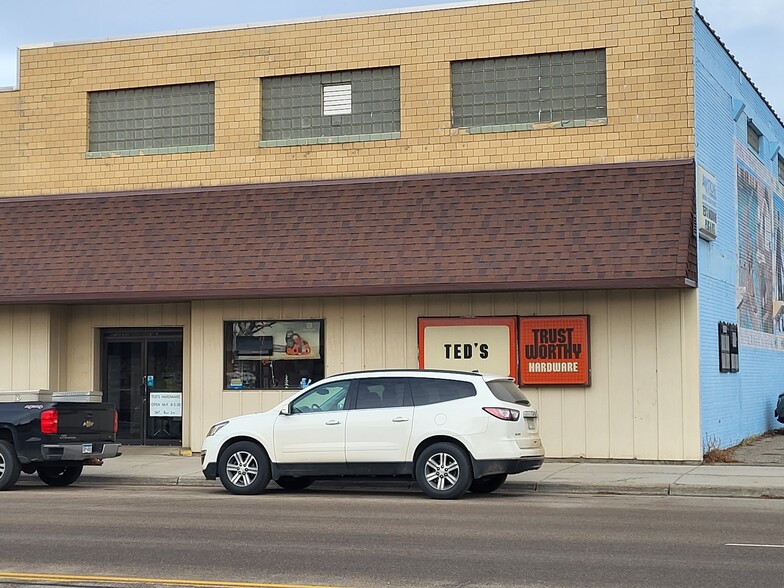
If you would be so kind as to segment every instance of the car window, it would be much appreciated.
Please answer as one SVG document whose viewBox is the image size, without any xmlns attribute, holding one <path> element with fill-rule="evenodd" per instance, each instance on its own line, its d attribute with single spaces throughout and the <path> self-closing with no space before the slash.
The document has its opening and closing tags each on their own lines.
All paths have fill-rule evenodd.
<svg viewBox="0 0 784 588">
<path fill-rule="evenodd" d="M 473 384 L 463 381 L 426 378 L 410 378 L 409 382 L 411 387 L 414 405 L 418 406 L 444 402 L 474 396 L 476 395 L 476 390 Z"/>
<path fill-rule="evenodd" d="M 411 404 L 409 397 L 407 384 L 405 378 L 374 378 L 360 380 L 357 390 L 356 409 L 384 408 L 389 408 L 405 406 Z"/>
<path fill-rule="evenodd" d="M 333 382 L 319 386 L 303 394 L 292 403 L 291 408 L 292 413 L 322 412 L 344 410 L 347 395 L 351 382 L 349 381 L 343 381 L 339 382 Z"/>
<path fill-rule="evenodd" d="M 530 406 L 530 403 L 522 391 L 513 381 L 507 380 L 497 380 L 486 383 L 495 397 L 501 401 Z"/>
</svg>

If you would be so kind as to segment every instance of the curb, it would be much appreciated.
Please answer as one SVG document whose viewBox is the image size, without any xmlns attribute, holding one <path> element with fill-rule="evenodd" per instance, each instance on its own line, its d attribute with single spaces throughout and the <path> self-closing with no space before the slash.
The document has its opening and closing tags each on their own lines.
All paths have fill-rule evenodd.
<svg viewBox="0 0 784 588">
<path fill-rule="evenodd" d="M 759 498 L 780 499 L 784 498 L 784 488 L 766 487 L 754 488 L 750 487 L 730 486 L 704 486 L 692 484 L 688 485 L 673 484 L 670 488 L 670 495 L 675 496 L 707 497 L 740 498 Z"/>
<path fill-rule="evenodd" d="M 555 482 L 540 481 L 536 482 L 519 481 L 506 484 L 500 489 L 500 493 L 513 494 L 575 494 L 600 495 L 674 496 L 695 497 L 784 499 L 784 488 L 772 487 L 713 486 L 709 485 L 666 483 L 646 484 L 606 484 Z M 85 476 L 80 479 L 80 483 L 91 486 L 129 486 L 194 487 L 223 488 L 218 480 L 209 480 L 195 476 L 149 476 L 145 477 L 99 476 L 91 477 Z M 314 484 L 313 489 L 331 491 L 355 491 L 420 492 L 415 482 L 403 481 L 391 481 L 382 483 L 342 482 L 321 481 Z M 273 482 L 270 487 L 277 489 Z"/>
<path fill-rule="evenodd" d="M 628 495 L 669 495 L 669 484 L 616 484 L 553 482 L 541 481 L 536 483 L 534 490 L 539 493 L 578 494 L 605 494 Z"/>
</svg>

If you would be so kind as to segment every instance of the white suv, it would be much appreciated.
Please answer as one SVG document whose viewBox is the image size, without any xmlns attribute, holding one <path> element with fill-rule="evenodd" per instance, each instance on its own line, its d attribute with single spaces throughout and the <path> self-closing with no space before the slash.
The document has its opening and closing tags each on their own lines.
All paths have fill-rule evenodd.
<svg viewBox="0 0 784 588">
<path fill-rule="evenodd" d="M 233 494 L 256 494 L 264 490 L 272 478 L 284 489 L 301 490 L 316 480 L 348 477 L 376 477 L 415 478 L 422 490 L 432 498 L 455 499 L 467 492 L 488 493 L 500 487 L 508 475 L 540 468 L 545 455 L 538 431 L 537 412 L 511 378 L 471 373 L 425 370 L 388 370 L 347 373 L 328 377 L 310 386 L 270 411 L 231 418 L 211 426 L 201 453 L 203 473 L 207 479 L 219 478 L 226 489 Z"/>
</svg>

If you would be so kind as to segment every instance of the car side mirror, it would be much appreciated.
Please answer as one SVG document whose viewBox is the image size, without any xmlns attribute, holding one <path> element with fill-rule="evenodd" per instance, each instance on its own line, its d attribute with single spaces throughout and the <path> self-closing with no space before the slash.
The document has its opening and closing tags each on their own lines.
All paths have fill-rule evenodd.
<svg viewBox="0 0 784 588">
<path fill-rule="evenodd" d="M 291 413 L 290 405 L 287 405 L 283 407 L 280 412 L 281 415 L 290 415 Z"/>
</svg>

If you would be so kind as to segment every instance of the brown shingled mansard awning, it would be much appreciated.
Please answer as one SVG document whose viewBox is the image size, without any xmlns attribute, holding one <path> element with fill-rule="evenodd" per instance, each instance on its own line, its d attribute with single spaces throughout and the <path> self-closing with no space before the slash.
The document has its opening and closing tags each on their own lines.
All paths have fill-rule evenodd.
<svg viewBox="0 0 784 588">
<path fill-rule="evenodd" d="M 0 198 L 0 303 L 135 302 L 250 297 L 365 295 L 531 290 L 643 288 L 684 288 L 696 284 L 696 239 L 694 235 L 694 162 L 676 161 L 509 171 L 128 192 L 46 197 Z"/>
</svg>

